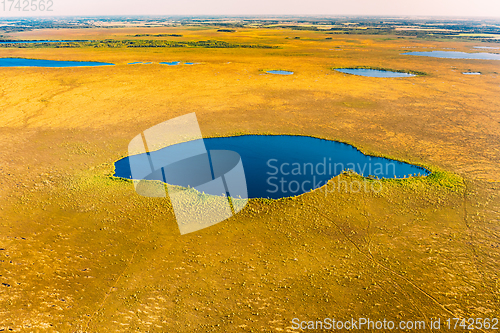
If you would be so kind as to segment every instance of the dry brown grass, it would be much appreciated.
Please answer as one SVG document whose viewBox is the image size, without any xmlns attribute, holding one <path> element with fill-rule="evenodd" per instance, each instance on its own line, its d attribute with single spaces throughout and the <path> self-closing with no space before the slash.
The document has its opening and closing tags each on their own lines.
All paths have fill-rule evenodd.
<svg viewBox="0 0 500 333">
<path fill-rule="evenodd" d="M 500 131 L 498 64 L 494 61 L 436 59 L 399 55 L 405 46 L 470 49 L 471 43 L 418 41 L 414 39 L 385 40 L 377 36 L 333 36 L 315 32 L 243 29 L 231 34 L 216 33 L 214 29 L 134 29 L 47 30 L 16 34 L 17 38 L 126 38 L 131 33 L 181 33 L 184 40 L 218 39 L 233 42 L 280 45 L 282 49 L 0 49 L 0 56 L 113 62 L 114 67 L 50 69 L 0 68 L 0 134 L 0 283 L 0 328 L 22 331 L 102 332 L 109 331 L 205 332 L 291 331 L 291 319 L 370 317 L 374 319 L 413 320 L 434 317 L 499 317 L 500 217 L 499 139 Z M 349 142 L 366 152 L 426 165 L 460 175 L 467 186 L 455 192 L 429 182 L 388 182 L 381 194 L 309 193 L 298 198 L 271 202 L 254 200 L 239 214 L 221 224 L 180 237 L 169 201 L 139 197 L 129 182 L 108 178 L 113 172 L 113 162 L 127 154 L 128 141 L 143 130 L 165 120 L 196 111 L 204 136 L 250 133 L 301 134 Z M 331 67 L 363 66 L 426 71 L 427 76 L 399 79 L 364 78 L 333 72 Z M 125 65 L 135 61 L 176 61 L 200 62 L 195 66 Z M 291 76 L 262 75 L 260 70 L 274 68 L 295 71 Z M 459 73 L 466 70 L 481 71 L 485 75 L 468 77 Z"/>
</svg>

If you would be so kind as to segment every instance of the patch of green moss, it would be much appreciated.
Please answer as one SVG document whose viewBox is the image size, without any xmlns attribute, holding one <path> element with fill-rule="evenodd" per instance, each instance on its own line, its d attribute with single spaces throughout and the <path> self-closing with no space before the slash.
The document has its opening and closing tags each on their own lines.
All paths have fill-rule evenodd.
<svg viewBox="0 0 500 333">
<path fill-rule="evenodd" d="M 229 43 L 224 41 L 214 40 L 188 41 L 155 40 L 120 40 L 108 39 L 106 40 L 95 40 L 55 43 L 51 42 L 35 44 L 31 43 L 7 44 L 0 45 L 0 47 L 33 48 L 79 48 L 83 47 L 104 48 L 139 48 L 162 47 L 187 47 L 210 48 L 247 48 L 270 49 L 275 49 L 280 47 L 272 45 L 250 44 Z"/>
<path fill-rule="evenodd" d="M 460 192 L 464 190 L 465 186 L 463 180 L 460 176 L 453 173 L 448 172 L 444 171 L 436 171 L 431 174 L 427 177 L 427 181 L 432 184 L 440 187 L 444 187 L 455 192 Z"/>
</svg>

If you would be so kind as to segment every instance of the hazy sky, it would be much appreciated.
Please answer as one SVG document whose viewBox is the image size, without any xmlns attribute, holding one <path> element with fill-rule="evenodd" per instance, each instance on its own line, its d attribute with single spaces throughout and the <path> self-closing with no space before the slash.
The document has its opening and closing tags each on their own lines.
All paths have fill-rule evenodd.
<svg viewBox="0 0 500 333">
<path fill-rule="evenodd" d="M 17 2 L 18 0 L 6 0 L 6 9 L 0 1 L 0 17 L 11 16 L 66 15 L 319 15 L 392 15 L 439 16 L 473 16 L 500 17 L 500 0 L 359 0 L 248 0 L 244 1 L 232 0 L 140 0 L 44 0 L 53 1 L 52 12 L 25 12 L 14 9 L 8 10 L 12 1 Z M 26 4 L 29 0 L 19 0 Z"/>
</svg>

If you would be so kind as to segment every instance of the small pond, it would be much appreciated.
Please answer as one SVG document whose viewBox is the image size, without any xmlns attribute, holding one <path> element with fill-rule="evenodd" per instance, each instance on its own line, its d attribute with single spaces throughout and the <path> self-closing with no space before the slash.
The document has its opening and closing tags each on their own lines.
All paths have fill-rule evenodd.
<svg viewBox="0 0 500 333">
<path fill-rule="evenodd" d="M 337 71 L 342 73 L 363 76 L 367 77 L 390 78 L 410 77 L 417 76 L 414 74 L 407 73 L 401 72 L 397 72 L 385 70 L 366 69 L 358 68 L 345 68 L 341 69 L 334 69 Z"/>
<path fill-rule="evenodd" d="M 499 49 L 500 47 L 483 46 L 482 46 L 474 46 L 475 49 Z"/>
<path fill-rule="evenodd" d="M 278 70 L 270 70 L 268 71 L 265 72 L 269 74 L 286 75 L 290 75 L 294 74 L 294 73 L 290 71 Z"/>
<path fill-rule="evenodd" d="M 71 40 L 28 40 L 24 41 L 0 41 L 0 44 L 24 44 L 43 43 L 58 43 L 73 42 L 77 42 L 79 41 Z"/>
<path fill-rule="evenodd" d="M 407 52 L 402 54 L 405 55 L 422 56 L 439 58 L 458 59 L 464 59 L 487 60 L 500 60 L 500 54 L 488 53 L 471 53 L 452 51 L 431 51 L 427 52 Z"/>
</svg>

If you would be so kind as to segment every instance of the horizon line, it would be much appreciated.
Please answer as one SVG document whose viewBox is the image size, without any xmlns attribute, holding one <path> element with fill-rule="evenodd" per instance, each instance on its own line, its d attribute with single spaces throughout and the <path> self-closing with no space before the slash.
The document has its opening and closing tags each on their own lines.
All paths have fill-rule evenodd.
<svg viewBox="0 0 500 333">
<path fill-rule="evenodd" d="M 478 15 L 474 16 L 452 15 L 433 15 L 387 14 L 94 14 L 77 15 L 75 14 L 57 14 L 55 15 L 21 16 L 0 16 L 0 21 L 6 19 L 20 19 L 49 18 L 110 18 L 117 17 L 158 18 L 191 17 L 220 18 L 299 18 L 303 17 L 314 18 L 404 18 L 423 19 L 427 18 L 442 19 L 493 19 L 500 20 L 500 16 L 488 16 Z"/>
</svg>

